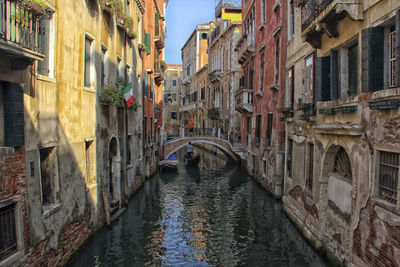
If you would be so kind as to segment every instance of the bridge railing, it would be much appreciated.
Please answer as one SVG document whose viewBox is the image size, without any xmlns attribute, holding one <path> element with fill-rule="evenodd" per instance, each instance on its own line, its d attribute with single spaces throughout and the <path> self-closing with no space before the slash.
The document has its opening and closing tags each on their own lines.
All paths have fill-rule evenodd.
<svg viewBox="0 0 400 267">
<path fill-rule="evenodd" d="M 228 141 L 229 141 L 232 147 L 241 146 L 242 146 L 241 141 L 241 135 L 235 132 L 231 133 L 223 131 L 222 133 L 217 130 L 219 129 L 213 128 L 186 128 L 184 129 L 185 137 L 214 137 Z"/>
</svg>

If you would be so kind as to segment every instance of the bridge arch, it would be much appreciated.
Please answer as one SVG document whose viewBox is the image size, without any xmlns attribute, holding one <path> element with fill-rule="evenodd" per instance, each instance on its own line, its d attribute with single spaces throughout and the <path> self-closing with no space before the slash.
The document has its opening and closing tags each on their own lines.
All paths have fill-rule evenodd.
<svg viewBox="0 0 400 267">
<path fill-rule="evenodd" d="M 235 161 L 239 161 L 240 157 L 233 151 L 231 144 L 227 141 L 222 139 L 211 137 L 183 137 L 185 138 L 180 138 L 172 140 L 164 144 L 164 158 L 168 157 L 182 148 L 186 147 L 187 143 L 190 142 L 193 144 L 208 144 L 216 147 L 223 152 L 225 156 L 230 159 Z"/>
</svg>

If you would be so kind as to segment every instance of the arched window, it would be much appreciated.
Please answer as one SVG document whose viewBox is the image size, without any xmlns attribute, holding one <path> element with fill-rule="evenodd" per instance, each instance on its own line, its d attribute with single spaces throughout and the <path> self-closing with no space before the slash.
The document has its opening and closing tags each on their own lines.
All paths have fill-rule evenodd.
<svg viewBox="0 0 400 267">
<path fill-rule="evenodd" d="M 337 173 L 343 177 L 347 178 L 351 180 L 352 177 L 351 172 L 351 166 L 349 158 L 345 150 L 341 147 L 337 153 L 335 157 L 334 170 L 335 173 Z"/>
</svg>

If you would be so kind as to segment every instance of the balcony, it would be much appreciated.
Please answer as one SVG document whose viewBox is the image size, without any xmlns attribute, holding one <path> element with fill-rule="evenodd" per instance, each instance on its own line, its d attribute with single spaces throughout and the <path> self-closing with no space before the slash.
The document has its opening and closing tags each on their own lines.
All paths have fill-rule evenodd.
<svg viewBox="0 0 400 267">
<path fill-rule="evenodd" d="M 190 75 L 185 75 L 182 79 L 182 84 L 185 85 L 190 84 L 191 80 L 190 81 L 191 77 Z"/>
<path fill-rule="evenodd" d="M 39 43 L 40 36 L 39 33 L 39 21 L 45 13 L 45 8 L 33 2 L 28 1 L 24 4 L 19 1 L 5 0 L 0 2 L 0 50 L 2 50 L 6 53 L 14 57 L 21 58 L 27 58 L 31 60 L 41 60 L 46 56 L 40 54 Z"/>
<path fill-rule="evenodd" d="M 318 49 L 322 47 L 321 38 L 322 34 L 325 33 L 331 38 L 335 38 L 339 36 L 339 33 L 337 27 L 338 22 L 347 16 L 354 21 L 359 21 L 363 20 L 362 7 L 361 9 L 362 1 L 360 0 L 304 0 L 300 3 L 301 9 L 301 14 L 302 22 L 301 26 L 303 38 L 306 42 L 310 43 L 313 48 Z"/>
<path fill-rule="evenodd" d="M 253 111 L 253 102 L 254 90 L 252 89 L 239 89 L 239 90 L 235 95 L 236 105 L 235 107 L 238 112 L 243 113 L 252 113 Z"/>
<path fill-rule="evenodd" d="M 255 37 L 254 35 L 250 35 L 244 34 L 239 40 L 236 47 L 238 50 L 239 59 L 238 61 L 240 65 L 242 65 L 246 63 L 255 53 Z"/>
<path fill-rule="evenodd" d="M 216 6 L 215 11 L 215 16 L 218 18 L 220 18 L 222 14 L 222 10 L 225 9 L 229 9 L 230 11 L 234 11 L 240 12 L 241 10 L 241 0 L 220 0 Z"/>
<path fill-rule="evenodd" d="M 197 108 L 197 103 L 195 102 L 193 102 L 182 106 L 182 112 L 186 112 L 195 111 Z"/>
<path fill-rule="evenodd" d="M 161 63 L 161 61 L 160 59 L 156 59 L 154 65 L 154 77 L 157 82 L 160 82 L 164 80 L 164 69 Z"/>
<path fill-rule="evenodd" d="M 213 84 L 214 83 L 220 80 L 221 72 L 221 71 L 222 70 L 217 69 L 213 70 L 213 71 L 209 73 L 210 80 Z"/>
<path fill-rule="evenodd" d="M 156 31 L 155 40 L 155 44 L 158 49 L 161 49 L 165 47 L 165 34 L 162 28 L 160 27 L 158 31 L 158 35 Z"/>
</svg>

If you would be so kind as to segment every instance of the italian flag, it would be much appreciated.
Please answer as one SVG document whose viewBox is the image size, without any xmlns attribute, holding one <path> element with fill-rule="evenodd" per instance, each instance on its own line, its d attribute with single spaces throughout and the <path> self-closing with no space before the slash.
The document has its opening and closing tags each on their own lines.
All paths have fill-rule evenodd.
<svg viewBox="0 0 400 267">
<path fill-rule="evenodd" d="M 127 107 L 131 106 L 134 102 L 134 99 L 131 86 L 131 83 L 128 83 L 126 87 L 123 90 L 123 92 Z"/>
</svg>

